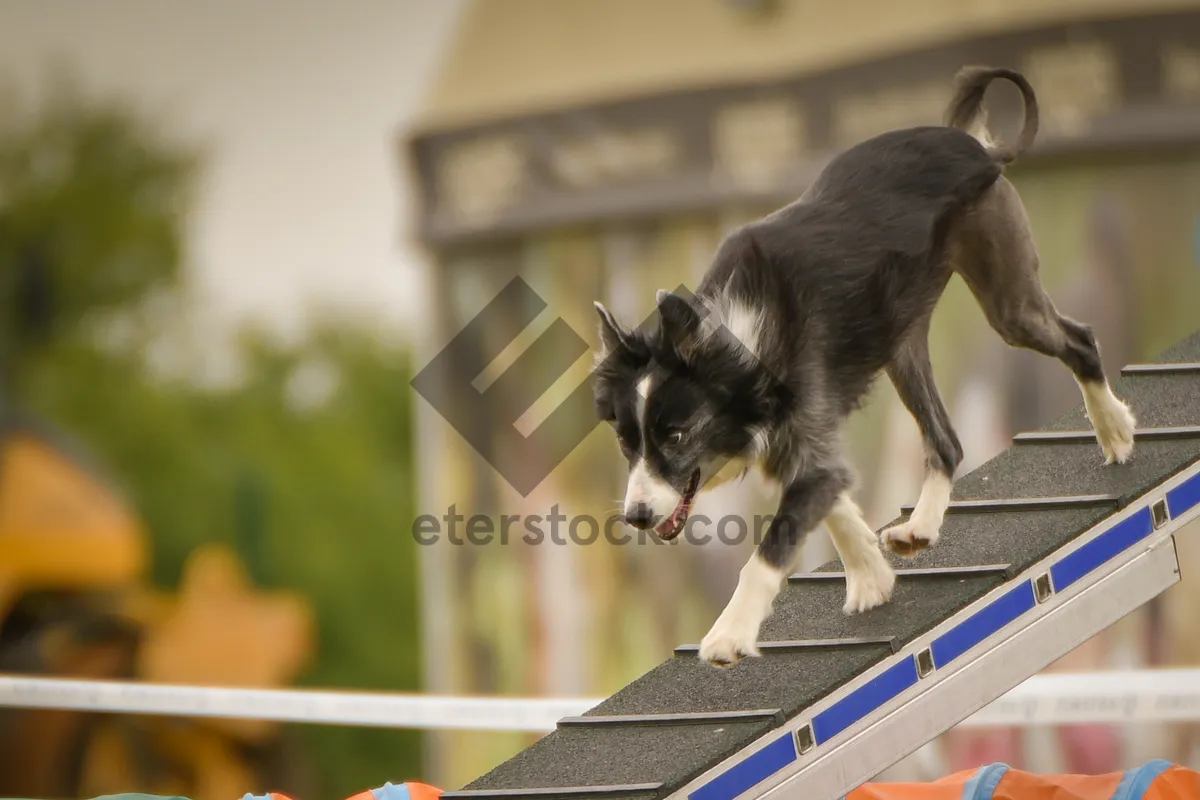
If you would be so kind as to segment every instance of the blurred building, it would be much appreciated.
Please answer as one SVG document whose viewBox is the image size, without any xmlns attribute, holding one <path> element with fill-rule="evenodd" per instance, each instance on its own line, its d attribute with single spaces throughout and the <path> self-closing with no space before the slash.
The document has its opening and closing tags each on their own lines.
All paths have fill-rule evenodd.
<svg viewBox="0 0 1200 800">
<path fill-rule="evenodd" d="M 428 362 L 518 275 L 547 304 L 536 320 L 498 359 L 485 383 L 514 363 L 519 352 L 548 328 L 563 345 L 553 358 L 574 364 L 530 413 L 542 419 L 587 376 L 593 354 L 572 349 L 572 332 L 595 346 L 595 298 L 632 325 L 652 314 L 654 289 L 695 286 L 723 232 L 796 197 L 831 153 L 886 129 L 940 122 L 955 73 L 966 64 L 1007 65 L 1023 70 L 1038 92 L 1043 120 L 1036 149 L 1010 173 L 1023 195 L 1038 239 L 1045 282 L 1063 311 L 1095 325 L 1108 369 L 1151 355 L 1196 327 L 1200 273 L 1200 3 L 1147 0 L 849 0 L 837 4 L 797 0 L 509 0 L 470 3 L 434 83 L 417 130 L 406 133 L 403 155 L 415 166 L 419 237 L 433 258 L 431 311 L 436 324 L 424 334 L 419 364 Z M 751 543 L 694 545 L 549 543 L 452 544 L 423 546 L 427 689 L 455 693 L 602 695 L 664 659 L 678 643 L 698 641 L 727 598 Z M 523 495 L 497 470 L 509 447 L 503 432 L 449 425 L 442 410 L 420 402 L 422 513 L 471 515 L 590 514 L 602 520 L 618 509 L 624 465 L 609 431 L 598 428 L 534 489 Z M 973 467 L 1005 447 L 1014 431 L 1037 425 L 1078 404 L 1078 390 L 1062 366 L 1000 344 L 960 281 L 953 282 L 934 319 L 935 370 Z M 851 430 L 863 507 L 878 526 L 915 498 L 923 461 L 915 425 L 884 381 Z M 1179 590 L 1081 650 L 1076 667 L 1195 660 L 1200 641 L 1170 606 L 1195 607 Z M 992 754 L 1036 768 L 1109 766 L 1073 760 L 1075 752 L 1130 754 L 1126 743 L 1053 733 L 1045 743 L 1014 734 L 948 741 L 932 763 L 949 765 Z M 428 779 L 457 786 L 528 743 L 527 737 L 458 734 L 437 739 Z M 764 501 L 751 484 L 723 490 L 696 513 L 750 513 Z M 1012 87 L 997 85 L 988 102 L 994 133 L 1012 137 L 1020 108 Z M 825 536 L 814 536 L 807 556 L 815 564 L 830 555 Z M 461 363 L 492 361 L 480 344 Z M 570 406 L 586 430 L 590 406 Z"/>
</svg>

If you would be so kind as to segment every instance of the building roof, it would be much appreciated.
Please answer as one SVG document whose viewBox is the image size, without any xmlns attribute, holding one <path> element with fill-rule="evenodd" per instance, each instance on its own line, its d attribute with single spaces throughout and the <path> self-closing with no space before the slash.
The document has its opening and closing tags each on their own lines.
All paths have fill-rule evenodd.
<svg viewBox="0 0 1200 800">
<path fill-rule="evenodd" d="M 445 128 L 509 116 L 671 90 L 821 70 L 944 41 L 1078 19 L 1198 7 L 1196 0 L 906 0 L 902 5 L 890 0 L 852 0 L 832 4 L 805 0 L 776 0 L 777 13 L 759 18 L 731 0 L 475 0 L 468 5 L 425 100 L 416 126 L 421 129 Z"/>
<path fill-rule="evenodd" d="M 689 19 L 652 54 L 642 39 L 650 22 L 623 36 L 635 13 L 618 0 L 605 25 L 588 23 L 591 0 L 554 4 L 555 13 L 533 14 L 541 0 L 498 0 L 473 9 L 435 93 L 446 126 L 405 131 L 401 143 L 416 193 L 416 234 L 424 244 L 442 248 L 508 239 L 549 228 L 745 205 L 776 206 L 798 197 L 832 154 L 885 130 L 940 123 L 953 89 L 953 75 L 968 63 L 1016 67 L 1033 83 L 1041 111 L 1038 138 L 1022 167 L 1041 157 L 1190 146 L 1200 137 L 1197 67 L 1200 62 L 1200 0 L 1166 0 L 1189 8 L 1172 10 L 1105 0 L 1097 8 L 1126 14 L 1067 13 L 1077 0 L 1051 4 L 1060 20 L 1043 11 L 1014 15 L 1028 0 L 1014 0 L 988 16 L 981 0 L 964 0 L 957 18 L 938 0 L 910 0 L 901 13 L 875 7 L 880 24 L 871 28 L 876 45 L 895 35 L 886 51 L 867 56 L 866 39 L 850 37 L 836 15 L 842 7 L 871 10 L 873 0 L 799 7 L 787 2 L 777 25 L 726 22 L 724 39 L 711 21 L 722 0 L 693 0 L 699 24 Z M 1003 140 L 1015 135 L 1021 112 L 1018 94 L 1009 86 L 988 94 L 987 110 L 993 133 Z M 789 28 L 782 20 L 818 18 L 783 51 L 776 40 Z M 576 37 L 580 24 L 595 31 L 573 59 L 555 49 Z M 644 5 L 646 19 L 666 24 L 658 15 L 682 0 L 657 0 Z M 810 70 L 749 79 L 745 72 L 766 73 L 808 59 Z M 479 22 L 499 7 L 512 13 L 499 28 Z M 545 33 L 521 35 L 523 16 L 532 16 Z M 912 22 L 924 13 L 929 24 L 918 33 Z M 743 49 L 756 55 L 734 64 Z M 690 63 L 697 51 L 714 54 Z"/>
</svg>

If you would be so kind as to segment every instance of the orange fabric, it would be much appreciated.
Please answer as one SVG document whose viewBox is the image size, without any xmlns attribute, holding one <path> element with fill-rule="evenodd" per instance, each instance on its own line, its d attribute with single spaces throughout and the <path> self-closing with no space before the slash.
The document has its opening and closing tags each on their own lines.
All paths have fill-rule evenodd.
<svg viewBox="0 0 1200 800">
<path fill-rule="evenodd" d="M 991 800 L 1111 800 L 1124 776 L 1124 772 L 1095 775 L 1041 775 L 1011 769 L 1006 772 L 993 792 Z M 973 769 L 956 773 L 930 783 L 883 783 L 865 784 L 847 795 L 845 800 L 961 800 L 965 786 L 980 770 Z M 1150 784 L 1141 800 L 1197 800 L 1200 796 L 1200 772 L 1175 765 L 1163 772 Z"/>
<path fill-rule="evenodd" d="M 926 784 L 910 783 L 878 784 L 868 784 L 858 788 L 847 796 L 847 800 L 960 800 L 965 782 L 955 784 L 930 783 Z"/>
<path fill-rule="evenodd" d="M 1200 797 L 1200 773 L 1177 765 L 1169 768 L 1151 785 L 1143 800 L 1193 800 Z"/>
<path fill-rule="evenodd" d="M 1096 776 L 1080 775 L 1038 775 L 1010 769 L 1001 780 L 992 796 L 992 800 L 1109 800 L 1121 782 L 1124 773 L 1114 773 Z"/>
<path fill-rule="evenodd" d="M 972 769 L 952 774 L 930 783 L 891 783 L 865 784 L 847 795 L 846 800 L 960 800 L 965 785 L 978 770 Z"/>
</svg>

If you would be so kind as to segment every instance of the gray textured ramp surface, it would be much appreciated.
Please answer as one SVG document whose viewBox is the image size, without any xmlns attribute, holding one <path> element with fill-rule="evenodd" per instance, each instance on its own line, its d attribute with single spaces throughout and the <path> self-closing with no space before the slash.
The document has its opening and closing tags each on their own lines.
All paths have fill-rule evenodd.
<svg viewBox="0 0 1200 800">
<path fill-rule="evenodd" d="M 1114 383 L 1114 390 L 1137 412 L 1138 428 L 1155 428 L 1200 425 L 1200 410 L 1196 403 L 1196 388 L 1200 375 L 1183 373 L 1158 375 L 1128 375 Z M 1043 428 L 1048 431 L 1087 430 L 1091 427 L 1081 407 L 1065 414 Z"/>
<path fill-rule="evenodd" d="M 1092 444 L 1044 443 L 1015 445 L 954 483 L 951 500 L 1019 498 L 1039 498 L 1079 495 L 1114 495 L 1123 504 L 1190 464 L 1200 446 L 1200 440 L 1186 439 L 1175 441 L 1149 441 L 1136 443 L 1134 457 L 1125 464 L 1105 465 L 1097 445 Z"/>
<path fill-rule="evenodd" d="M 945 518 L 938 544 L 910 559 L 905 559 L 889 554 L 889 559 L 897 569 L 949 568 L 988 564 L 1009 564 L 1013 573 L 1019 572 L 1052 552 L 1110 514 L 1115 506 L 1115 504 L 1079 509 L 1042 509 L 1038 510 L 976 513 L 951 513 Z M 839 571 L 843 569 L 840 561 L 836 560 L 821 567 L 821 571 Z"/>
<path fill-rule="evenodd" d="M 693 654 L 680 654 L 652 670 L 587 713 L 607 715 L 713 712 L 742 710 L 779 709 L 786 716 L 791 716 L 891 653 L 891 645 L 871 645 L 862 647 L 828 648 L 772 654 L 768 657 L 748 661 L 735 670 L 717 670 L 702 662 Z"/>
<path fill-rule="evenodd" d="M 589 728 L 563 728 L 553 732 L 466 789 L 483 788 L 494 790 L 605 786 L 658 783 L 674 786 L 683 783 L 697 771 L 702 771 L 774 727 L 774 722 L 725 722 L 720 724 L 600 726 Z"/>
<path fill-rule="evenodd" d="M 842 606 L 845 601 L 844 581 L 828 580 L 789 585 L 781 593 L 771 617 L 763 624 L 760 640 L 795 640 L 894 635 L 901 645 L 925 632 L 958 609 L 986 593 L 1003 581 L 1000 576 L 980 576 L 960 577 L 951 575 L 944 577 L 899 578 L 891 602 L 868 613 L 850 616 L 843 615 Z"/>
<path fill-rule="evenodd" d="M 565 725 L 464 788 L 474 797 L 619 797 L 637 800 L 665 796 L 777 727 L 781 719 L 797 716 L 833 691 L 891 655 L 892 650 L 931 629 L 1028 566 L 1044 558 L 1112 515 L 1122 506 L 1200 459 L 1200 438 L 1195 432 L 1163 436 L 1146 435 L 1145 429 L 1200 427 L 1200 371 L 1165 373 L 1132 370 L 1113 384 L 1116 393 L 1131 404 L 1138 419 L 1140 436 L 1129 464 L 1106 466 L 1095 440 L 1022 440 L 954 483 L 954 501 L 995 501 L 1101 495 L 1084 506 L 1020 509 L 991 504 L 986 509 L 957 507 L 947 515 L 938 545 L 910 560 L 889 557 L 899 569 L 955 569 L 1007 564 L 1009 571 L 901 574 L 891 603 L 853 618 L 843 615 L 844 583 L 840 578 L 793 576 L 760 633 L 760 643 L 879 638 L 892 643 L 826 644 L 818 648 L 763 648 L 763 655 L 725 671 L 710 668 L 688 653 L 676 654 L 569 725 Z M 643 715 L 779 710 L 780 714 L 751 720 L 690 720 L 688 724 L 646 720 Z M 1200 331 L 1163 352 L 1158 363 L 1200 363 Z M 1066 432 L 1092 430 L 1080 406 L 1040 430 Z M 822 566 L 819 571 L 840 571 L 837 561 Z"/>
</svg>

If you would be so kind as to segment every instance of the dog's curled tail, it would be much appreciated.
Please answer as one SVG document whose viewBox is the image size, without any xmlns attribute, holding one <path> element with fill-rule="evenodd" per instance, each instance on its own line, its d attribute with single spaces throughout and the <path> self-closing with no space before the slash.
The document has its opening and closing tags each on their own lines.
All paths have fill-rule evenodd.
<svg viewBox="0 0 1200 800">
<path fill-rule="evenodd" d="M 1038 131 L 1039 111 L 1034 90 L 1024 76 L 1014 70 L 1005 68 L 967 67 L 960 71 L 956 78 L 956 91 L 946 111 L 946 125 L 966 132 L 979 140 L 998 162 L 1008 165 L 1031 146 Z M 1015 84 L 1021 93 L 1024 101 L 1023 127 L 1014 146 L 1006 146 L 992 142 L 987 133 L 982 105 L 986 90 L 990 83 L 997 78 L 1003 78 Z"/>
</svg>

